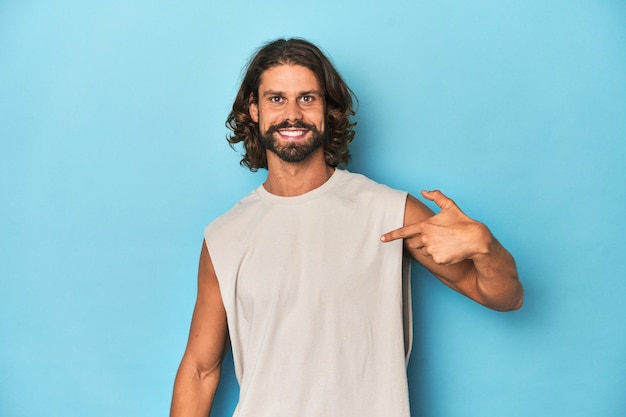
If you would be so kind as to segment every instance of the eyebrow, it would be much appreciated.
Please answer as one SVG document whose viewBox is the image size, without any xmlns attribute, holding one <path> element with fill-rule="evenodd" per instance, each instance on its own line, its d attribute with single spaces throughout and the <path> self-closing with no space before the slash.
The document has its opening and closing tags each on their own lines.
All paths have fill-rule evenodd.
<svg viewBox="0 0 626 417">
<path fill-rule="evenodd" d="M 262 96 L 264 97 L 277 95 L 282 96 L 284 96 L 284 92 L 280 91 L 272 90 L 267 90 L 263 92 Z M 310 90 L 306 91 L 298 92 L 298 96 L 308 95 L 312 95 L 315 94 L 321 96 L 319 97 L 323 97 L 323 94 L 318 90 Z"/>
</svg>

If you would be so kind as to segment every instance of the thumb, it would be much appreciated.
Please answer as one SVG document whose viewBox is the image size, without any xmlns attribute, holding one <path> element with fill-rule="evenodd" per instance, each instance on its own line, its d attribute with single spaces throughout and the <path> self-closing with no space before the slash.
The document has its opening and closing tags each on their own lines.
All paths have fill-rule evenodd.
<svg viewBox="0 0 626 417">
<path fill-rule="evenodd" d="M 429 200 L 434 202 L 436 205 L 442 209 L 446 209 L 454 207 L 455 205 L 454 201 L 449 198 L 440 191 L 438 190 L 429 191 L 423 190 L 421 193 L 423 197 Z"/>
</svg>

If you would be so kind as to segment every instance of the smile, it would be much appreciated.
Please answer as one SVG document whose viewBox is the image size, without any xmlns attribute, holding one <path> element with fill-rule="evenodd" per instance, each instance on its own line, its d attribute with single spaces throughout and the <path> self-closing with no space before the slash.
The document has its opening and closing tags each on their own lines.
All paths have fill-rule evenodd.
<svg viewBox="0 0 626 417">
<path fill-rule="evenodd" d="M 305 135 L 308 131 L 308 130 L 303 129 L 291 130 L 281 129 L 277 132 L 283 137 L 296 139 Z"/>
</svg>

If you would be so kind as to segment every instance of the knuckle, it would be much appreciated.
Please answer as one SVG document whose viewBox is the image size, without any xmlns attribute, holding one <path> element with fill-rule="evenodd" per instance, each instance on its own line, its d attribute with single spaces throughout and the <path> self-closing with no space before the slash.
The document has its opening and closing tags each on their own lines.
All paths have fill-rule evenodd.
<svg viewBox="0 0 626 417">
<path fill-rule="evenodd" d="M 433 257 L 432 257 L 435 263 L 440 264 L 441 264 L 445 263 L 445 259 L 442 257 L 438 255 L 433 255 Z"/>
</svg>

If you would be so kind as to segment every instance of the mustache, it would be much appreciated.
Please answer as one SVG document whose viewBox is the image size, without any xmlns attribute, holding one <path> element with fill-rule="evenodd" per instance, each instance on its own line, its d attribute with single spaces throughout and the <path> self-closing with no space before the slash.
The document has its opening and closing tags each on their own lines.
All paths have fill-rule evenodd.
<svg viewBox="0 0 626 417">
<path fill-rule="evenodd" d="M 304 122 L 300 120 L 297 120 L 293 123 L 286 120 L 280 123 L 271 125 L 267 130 L 265 134 L 269 135 L 281 129 L 295 128 L 302 129 L 306 129 L 311 131 L 316 134 L 318 131 L 315 125 Z"/>
</svg>

